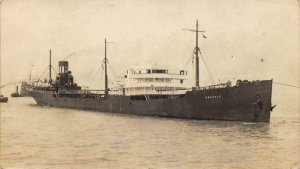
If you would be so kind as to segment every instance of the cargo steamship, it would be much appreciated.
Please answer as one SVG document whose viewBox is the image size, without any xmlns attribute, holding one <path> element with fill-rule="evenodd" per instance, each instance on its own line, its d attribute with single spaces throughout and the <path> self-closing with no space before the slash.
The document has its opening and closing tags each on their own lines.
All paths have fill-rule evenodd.
<svg viewBox="0 0 300 169">
<path fill-rule="evenodd" d="M 199 57 L 200 49 L 198 45 L 198 33 L 202 33 L 205 31 L 198 31 L 198 21 L 195 30 L 190 30 L 196 33 L 196 46 L 194 50 L 195 56 L 195 86 L 191 88 L 185 87 L 184 83 L 187 79 L 187 70 L 179 70 L 178 73 L 172 73 L 167 69 L 160 67 L 147 65 L 134 67 L 127 70 L 127 72 L 123 77 L 123 81 L 118 83 L 118 87 L 113 89 L 108 87 L 107 67 L 106 46 L 107 43 L 105 38 L 105 56 L 104 60 L 105 80 L 105 90 L 101 91 L 97 90 L 85 90 L 74 82 L 74 78 L 69 68 L 69 63 L 66 61 L 59 61 L 59 72 L 53 82 L 51 79 L 51 50 L 50 55 L 49 73 L 50 79 L 47 86 L 33 86 L 30 90 L 30 94 L 39 105 L 44 105 L 58 107 L 91 110 L 102 112 L 119 113 L 150 116 L 155 116 L 173 118 L 195 119 L 206 120 L 222 120 L 239 121 L 262 122 L 269 122 L 272 109 L 271 99 L 272 93 L 272 80 L 251 81 L 243 80 L 238 80 L 234 86 L 229 82 L 211 86 L 203 87 L 199 87 Z"/>
</svg>

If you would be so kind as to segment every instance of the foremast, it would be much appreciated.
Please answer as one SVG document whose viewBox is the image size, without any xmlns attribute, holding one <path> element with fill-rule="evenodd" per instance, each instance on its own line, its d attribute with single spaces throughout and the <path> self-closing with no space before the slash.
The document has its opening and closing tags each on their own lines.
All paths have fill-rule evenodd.
<svg viewBox="0 0 300 169">
<path fill-rule="evenodd" d="M 195 86 L 198 87 L 199 87 L 199 58 L 198 54 L 200 50 L 199 46 L 198 45 L 198 19 L 196 22 L 196 45 L 195 49 L 196 59 L 195 77 L 196 75 L 195 82 Z"/>
<path fill-rule="evenodd" d="M 104 41 L 105 45 L 105 55 L 104 59 L 105 73 L 105 97 L 107 97 L 109 93 L 108 85 L 108 81 L 107 68 L 107 60 L 108 62 L 107 57 L 107 48 L 106 50 L 107 46 L 107 43 L 113 43 L 111 42 L 107 42 L 105 37 L 105 43 Z"/>
</svg>

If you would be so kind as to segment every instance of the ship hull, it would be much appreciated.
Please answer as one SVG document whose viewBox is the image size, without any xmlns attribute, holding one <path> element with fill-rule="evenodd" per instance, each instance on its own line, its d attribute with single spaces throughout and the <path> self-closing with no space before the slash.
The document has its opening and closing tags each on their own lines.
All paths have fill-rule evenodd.
<svg viewBox="0 0 300 169">
<path fill-rule="evenodd" d="M 71 95 L 61 95 L 54 94 L 54 91 L 38 90 L 31 90 L 30 94 L 39 105 L 44 105 L 56 107 L 90 110 L 102 112 L 119 113 L 150 116 L 156 116 L 174 118 L 194 119 L 205 120 L 247 121 L 252 122 L 269 122 L 270 120 L 272 89 L 272 80 L 265 80 L 258 83 L 253 82 L 237 87 L 216 88 L 188 91 L 182 95 L 177 95 L 161 98 L 155 98 L 139 96 L 140 97 L 130 96 L 118 96 L 110 95 L 106 98 L 96 97 L 88 97 L 83 95 L 75 97 Z"/>
</svg>

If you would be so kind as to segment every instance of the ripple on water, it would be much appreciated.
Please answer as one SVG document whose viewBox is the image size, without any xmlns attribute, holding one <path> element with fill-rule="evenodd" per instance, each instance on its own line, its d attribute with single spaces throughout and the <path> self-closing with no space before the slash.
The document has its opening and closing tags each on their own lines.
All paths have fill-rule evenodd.
<svg viewBox="0 0 300 169">
<path fill-rule="evenodd" d="M 256 123 L 188 120 L 138 116 L 103 113 L 66 109 L 44 107 L 38 106 L 30 99 L 23 98 L 23 100 L 13 100 L 3 107 L 1 119 L 1 160 L 3 167 L 44 168 L 158 168 L 286 168 L 299 166 L 300 148 L 299 144 L 300 130 L 300 117 L 295 118 L 282 116 L 272 118 L 270 123 Z M 13 104 L 19 105 L 17 109 Z"/>
</svg>

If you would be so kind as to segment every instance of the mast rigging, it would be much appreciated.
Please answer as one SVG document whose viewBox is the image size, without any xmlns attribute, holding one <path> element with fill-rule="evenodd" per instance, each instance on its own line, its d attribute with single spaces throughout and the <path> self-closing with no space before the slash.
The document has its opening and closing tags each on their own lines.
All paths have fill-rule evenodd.
<svg viewBox="0 0 300 169">
<path fill-rule="evenodd" d="M 51 61 L 51 50 L 50 48 L 50 53 L 49 66 L 49 83 L 53 82 L 52 81 L 51 76 L 51 66 L 52 68 Z"/>
<path fill-rule="evenodd" d="M 198 42 L 198 32 L 201 32 L 203 36 L 203 38 L 206 38 L 203 33 L 207 31 L 199 31 L 198 28 L 199 27 L 198 22 L 198 18 L 196 21 L 196 30 L 190 29 L 185 29 L 183 30 L 188 30 L 192 32 L 196 32 L 196 45 L 194 51 L 195 55 L 196 53 L 196 57 L 195 60 L 196 58 L 195 75 L 195 87 L 199 87 L 199 52 L 201 55 L 201 53 Z"/>
</svg>

